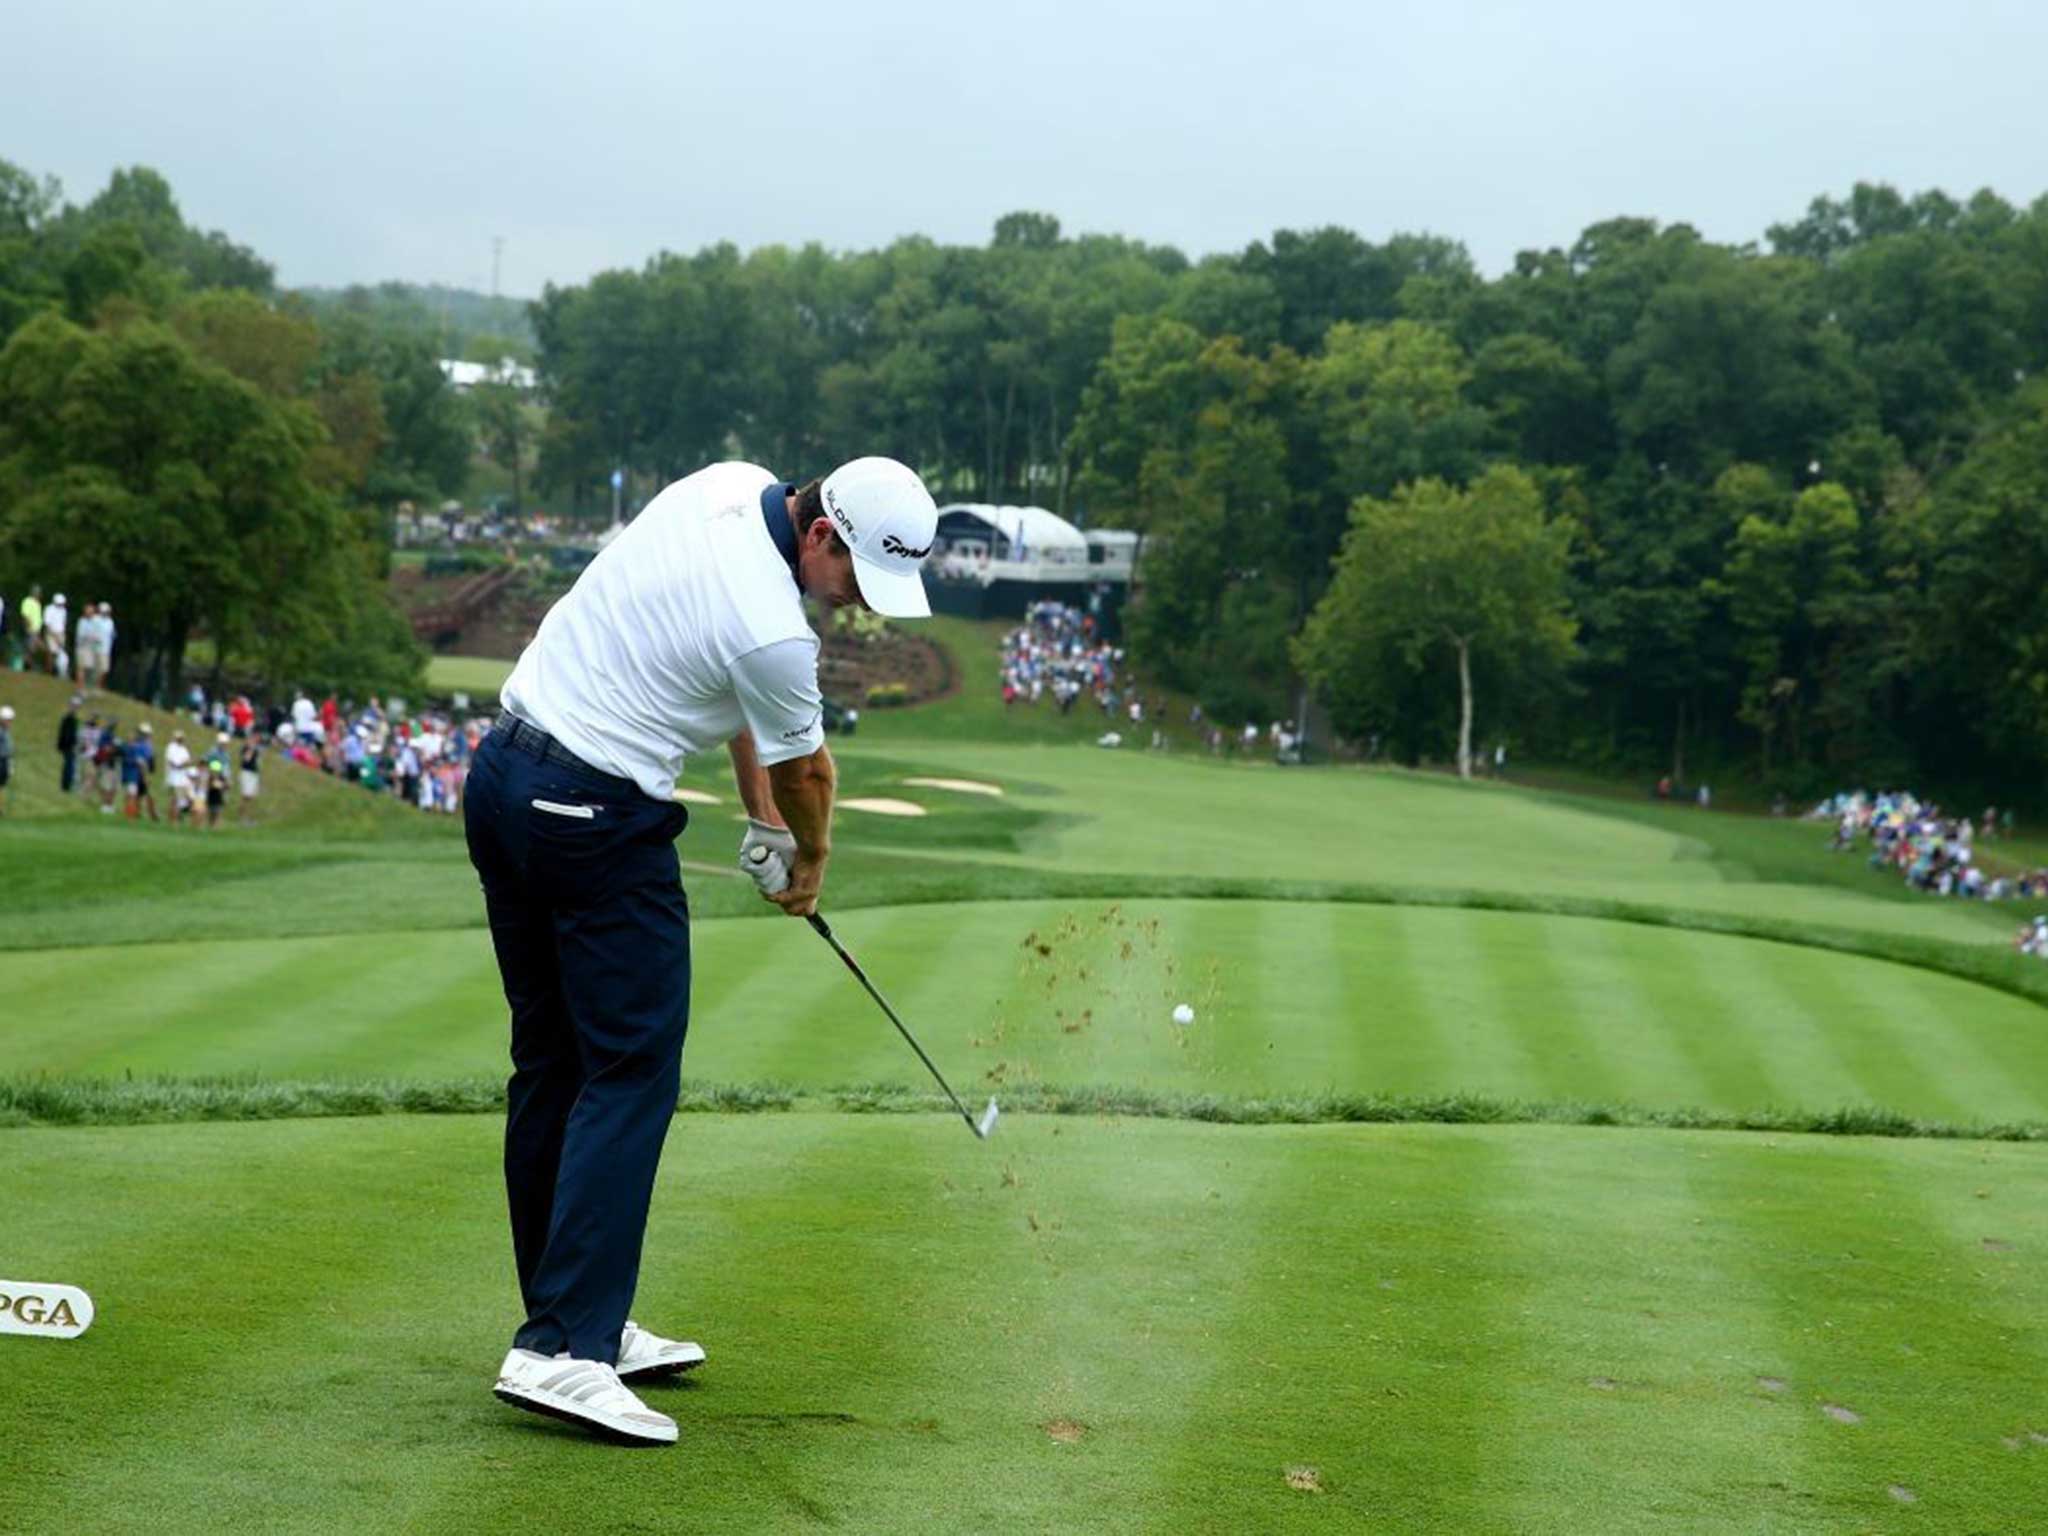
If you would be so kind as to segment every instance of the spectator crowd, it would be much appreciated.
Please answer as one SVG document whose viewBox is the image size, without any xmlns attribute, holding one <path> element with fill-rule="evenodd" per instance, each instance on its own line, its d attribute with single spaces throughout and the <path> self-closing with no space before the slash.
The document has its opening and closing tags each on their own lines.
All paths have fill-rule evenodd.
<svg viewBox="0 0 2048 1536">
<path fill-rule="evenodd" d="M 182 703 L 193 729 L 177 728 L 161 744 L 148 720 L 127 725 L 112 711 L 83 713 L 89 697 L 103 693 L 119 637 L 110 603 L 86 603 L 76 618 L 61 591 L 45 601 L 40 586 L 31 586 L 12 607 L 0 596 L 0 670 L 34 671 L 69 680 L 76 689 L 57 732 L 61 792 L 95 799 L 101 813 L 203 828 L 219 827 L 232 797 L 241 821 L 252 821 L 267 768 L 280 763 L 311 769 L 427 811 L 451 814 L 459 810 L 471 760 L 491 722 L 483 717 L 459 719 L 434 711 L 409 712 L 401 699 L 342 702 L 330 695 L 317 705 L 304 690 L 259 712 L 247 695 L 211 697 L 195 682 Z M 13 708 L 0 708 L 0 815 L 7 810 L 7 795 L 20 749 Z"/>
<path fill-rule="evenodd" d="M 1861 790 L 1838 793 L 1818 803 L 1806 817 L 1832 825 L 1831 851 L 1848 852 L 1866 846 L 1871 867 L 1896 874 L 1912 888 L 1944 897 L 1989 901 L 2048 899 L 2048 867 L 2008 875 L 1988 873 L 1978 858 L 1980 845 L 2015 836 L 2017 822 L 2011 809 L 1987 806 L 1978 818 L 1949 816 L 1939 805 L 1904 791 L 1871 794 Z M 2048 915 L 2023 924 L 2015 941 L 2022 953 L 2048 958 Z"/>
<path fill-rule="evenodd" d="M 1023 625 L 1005 635 L 1001 647 L 1000 681 L 1005 708 L 1021 703 L 1035 706 L 1049 696 L 1062 714 L 1068 713 L 1083 695 L 1092 699 L 1105 715 L 1116 716 L 1119 707 L 1118 670 L 1125 657 L 1122 650 L 1101 640 L 1094 616 L 1072 606 L 1049 600 L 1033 602 L 1025 612 Z"/>
<path fill-rule="evenodd" d="M 67 678 L 80 688 L 103 689 L 112 660 L 117 634 L 111 602 L 88 602 L 81 607 L 75 625 L 66 595 L 59 591 L 45 603 L 41 586 L 31 586 L 10 611 L 6 597 L 0 594 L 0 668 L 36 671 Z"/>
</svg>

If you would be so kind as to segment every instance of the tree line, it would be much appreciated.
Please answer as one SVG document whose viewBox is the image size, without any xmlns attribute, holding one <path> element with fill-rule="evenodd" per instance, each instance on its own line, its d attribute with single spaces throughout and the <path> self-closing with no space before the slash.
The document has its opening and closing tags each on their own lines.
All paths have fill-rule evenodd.
<svg viewBox="0 0 2048 1536">
<path fill-rule="evenodd" d="M 546 291 L 533 315 L 550 416 L 540 449 L 544 483 L 594 499 L 615 464 L 656 483 L 733 452 L 800 474 L 858 452 L 888 452 L 919 466 L 945 495 L 1038 502 L 1085 521 L 1142 531 L 1142 589 L 1127 618 L 1135 649 L 1152 669 L 1226 719 L 1291 714 L 1305 684 L 1343 737 L 1404 759 L 1453 757 L 1476 738 L 1610 772 L 1749 772 L 1791 793 L 1848 783 L 1905 783 L 2035 801 L 2048 744 L 2048 237 L 2048 205 L 1859 185 L 1742 246 L 1710 242 L 1688 225 L 1615 218 L 1487 279 L 1455 240 L 1404 234 L 1376 244 L 1342 228 L 1291 232 L 1203 260 L 1115 236 L 1067 236 L 1047 214 L 1009 214 L 983 248 L 906 238 L 877 251 L 706 248 Z"/>
<path fill-rule="evenodd" d="M 1482 741 L 1609 771 L 1752 772 L 1794 792 L 1855 780 L 2037 801 L 2048 723 L 2048 206 L 1860 185 L 1743 246 L 1709 242 L 1687 225 L 1616 218 L 1487 279 L 1449 238 L 1294 230 L 1206 259 L 1113 235 L 1068 235 L 1049 214 L 1007 214 L 984 247 L 906 238 L 874 251 L 713 246 L 546 290 L 527 315 L 547 410 L 537 446 L 540 488 L 596 512 L 616 466 L 647 488 L 734 453 L 801 474 L 863 451 L 917 464 L 943 495 L 1032 502 L 1145 537 L 1130 642 L 1148 667 L 1226 720 L 1291 714 L 1305 689 L 1341 737 L 1403 759 L 1467 756 Z M 127 169 L 86 204 L 0 161 L 0 591 L 37 579 L 109 596 L 161 675 L 175 676 L 187 637 L 201 629 L 282 676 L 416 663 L 379 590 L 389 507 L 458 490 L 477 439 L 518 466 L 537 423 L 511 399 L 459 400 L 435 364 L 451 352 L 528 353 L 503 307 L 441 305 L 394 284 L 307 299 L 278 292 L 270 266 L 223 234 L 188 227 L 160 175 Z"/>
<path fill-rule="evenodd" d="M 445 338 L 424 311 L 404 312 L 387 292 L 351 291 L 316 305 L 277 290 L 272 266 L 225 235 L 188 226 L 165 179 L 145 167 L 119 170 L 91 201 L 70 205 L 57 184 L 0 160 L 0 591 L 16 602 L 29 585 L 114 604 L 120 632 L 116 685 L 157 697 L 177 694 L 195 635 L 269 683 L 365 691 L 415 687 L 425 659 L 387 593 L 390 512 L 401 499 L 434 502 L 463 488 L 477 431 L 471 408 L 448 387 L 438 363 Z"/>
</svg>

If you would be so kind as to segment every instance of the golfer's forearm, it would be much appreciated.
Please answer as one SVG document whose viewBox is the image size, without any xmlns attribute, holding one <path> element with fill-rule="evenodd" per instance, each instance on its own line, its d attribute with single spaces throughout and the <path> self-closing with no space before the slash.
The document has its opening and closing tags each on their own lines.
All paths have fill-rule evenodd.
<svg viewBox="0 0 2048 1536">
<path fill-rule="evenodd" d="M 796 839 L 800 854 L 820 858 L 829 854 L 831 817 L 837 775 L 828 749 L 822 747 L 813 754 L 774 765 L 766 771 L 774 803 L 782 819 Z"/>
<path fill-rule="evenodd" d="M 737 792 L 748 815 L 752 818 L 772 826 L 783 826 L 783 818 L 776 808 L 767 772 L 760 766 L 751 734 L 743 731 L 729 742 L 729 753 L 733 768 Z"/>
</svg>

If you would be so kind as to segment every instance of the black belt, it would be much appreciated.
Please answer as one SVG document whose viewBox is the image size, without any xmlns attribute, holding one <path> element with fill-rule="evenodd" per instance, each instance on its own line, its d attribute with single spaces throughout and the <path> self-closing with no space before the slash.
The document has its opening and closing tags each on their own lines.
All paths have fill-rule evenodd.
<svg viewBox="0 0 2048 1536">
<path fill-rule="evenodd" d="M 637 785 L 593 767 L 569 751 L 547 732 L 508 714 L 501 717 L 491 733 L 493 737 L 508 746 L 545 761 L 636 789 Z"/>
</svg>

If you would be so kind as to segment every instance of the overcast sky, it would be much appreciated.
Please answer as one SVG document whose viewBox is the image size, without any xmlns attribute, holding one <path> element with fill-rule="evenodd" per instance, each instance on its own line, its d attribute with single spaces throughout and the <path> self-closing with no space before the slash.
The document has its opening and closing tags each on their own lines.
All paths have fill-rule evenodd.
<svg viewBox="0 0 2048 1536">
<path fill-rule="evenodd" d="M 1060 0 L 786 0 L 763 6 L 672 0 L 352 0 L 339 6 L 281 0 L 0 0 L 8 58 L 0 98 L 0 154 L 88 199 L 118 164 L 149 163 L 168 176 L 189 221 L 254 246 L 290 285 L 399 279 L 489 287 L 492 236 L 505 237 L 501 290 L 514 295 L 714 241 L 870 247 L 907 232 L 978 244 L 1005 210 L 1049 210 L 1071 231 L 1114 231 L 1200 253 L 1237 249 L 1277 228 L 1341 223 L 1373 238 L 1425 229 L 1463 240 L 1488 273 L 1525 247 L 1567 244 L 1585 224 L 1621 213 L 1692 222 L 1712 238 L 1742 241 L 1860 178 L 1966 194 L 1985 185 L 2022 204 L 2048 191 L 2048 136 L 2040 116 L 2048 31 L 2045 0 L 1562 0 L 1514 5 L 1487 0 L 1175 0 L 1174 4 Z"/>
</svg>

